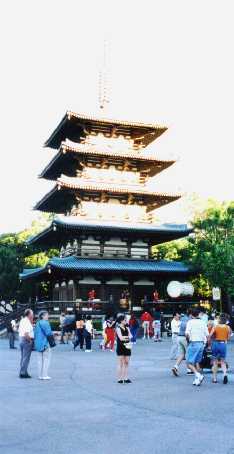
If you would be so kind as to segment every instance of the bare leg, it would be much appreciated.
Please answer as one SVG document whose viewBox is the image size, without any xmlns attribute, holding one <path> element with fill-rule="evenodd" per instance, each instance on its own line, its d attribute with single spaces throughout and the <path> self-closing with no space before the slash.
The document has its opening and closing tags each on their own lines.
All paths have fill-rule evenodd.
<svg viewBox="0 0 234 454">
<path fill-rule="evenodd" d="M 227 374 L 227 370 L 226 361 L 222 359 L 221 362 L 221 367 L 224 374 L 225 376 Z"/>
<path fill-rule="evenodd" d="M 124 380 L 126 380 L 130 377 L 128 377 L 129 363 L 130 358 L 128 357 L 124 357 Z"/>
<path fill-rule="evenodd" d="M 221 359 L 221 366 L 223 373 L 223 383 L 226 384 L 228 383 L 227 370 L 227 365 L 225 360 L 223 359 Z"/>
<path fill-rule="evenodd" d="M 215 382 L 217 381 L 217 377 L 218 365 L 218 361 L 216 360 L 214 360 L 212 370 L 212 381 Z"/>
<path fill-rule="evenodd" d="M 198 372 L 195 365 L 191 364 L 189 364 L 187 365 L 190 370 L 196 375 L 197 375 L 197 371 Z"/>
<path fill-rule="evenodd" d="M 124 357 L 122 356 L 121 355 L 118 359 L 118 373 L 117 371 L 118 380 L 123 380 L 124 378 Z"/>
<path fill-rule="evenodd" d="M 149 324 L 147 324 L 147 336 L 149 340 Z"/>
<path fill-rule="evenodd" d="M 176 367 L 178 368 L 181 363 L 185 358 L 185 357 L 182 353 L 178 358 L 175 364 Z"/>
</svg>

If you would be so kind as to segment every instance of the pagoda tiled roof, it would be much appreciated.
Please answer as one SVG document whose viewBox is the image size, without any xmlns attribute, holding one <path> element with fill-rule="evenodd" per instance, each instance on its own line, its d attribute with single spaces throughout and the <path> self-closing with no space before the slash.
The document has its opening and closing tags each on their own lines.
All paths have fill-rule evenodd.
<svg viewBox="0 0 234 454">
<path fill-rule="evenodd" d="M 94 234 L 101 233 L 110 233 L 121 236 L 127 235 L 132 238 L 138 238 L 145 237 L 153 242 L 153 244 L 158 244 L 187 236 L 194 230 L 185 224 L 181 225 L 175 224 L 166 224 L 158 225 L 146 223 L 144 222 L 135 224 L 131 222 L 109 222 L 93 221 L 78 219 L 74 216 L 68 217 L 54 219 L 49 227 L 29 239 L 27 243 L 39 247 L 44 246 L 44 248 L 51 247 L 60 247 L 66 241 L 74 239 L 77 235 L 90 233 Z"/>
<path fill-rule="evenodd" d="M 51 179 L 51 175 L 55 174 L 57 177 L 64 173 L 64 165 L 66 158 L 69 159 L 69 164 L 72 158 L 72 157 L 79 156 L 111 157 L 119 160 L 124 159 L 128 159 L 132 161 L 148 165 L 150 165 L 150 175 L 153 176 L 158 173 L 175 163 L 175 160 L 169 159 L 160 159 L 155 156 L 156 155 L 144 153 L 138 151 L 130 150 L 120 151 L 104 149 L 102 150 L 90 145 L 84 144 L 68 144 L 63 141 L 58 152 L 51 161 L 40 174 L 40 177 Z M 77 163 L 77 159 L 75 162 Z"/>
<path fill-rule="evenodd" d="M 140 184 L 132 184 L 126 185 L 122 184 L 118 186 L 116 183 L 100 183 L 89 180 L 85 181 L 84 179 L 78 177 L 74 178 L 71 178 L 63 176 L 57 180 L 56 184 L 52 190 L 48 193 L 36 204 L 34 208 L 43 211 L 59 213 L 66 213 L 76 202 L 76 198 L 74 191 L 79 194 L 80 193 L 104 193 L 112 195 L 117 194 L 131 194 L 136 197 L 143 197 L 148 205 L 150 204 L 157 203 L 157 207 L 167 204 L 180 198 L 182 194 L 176 194 L 161 192 L 155 192 L 145 186 L 141 186 Z M 66 200 L 62 200 L 61 192 L 71 190 L 70 194 L 66 193 Z M 55 207 L 51 208 L 51 201 L 53 197 Z"/>
<path fill-rule="evenodd" d="M 128 149 L 123 151 L 119 150 L 105 149 L 98 149 L 95 145 L 81 144 L 77 144 L 73 143 L 73 145 L 70 143 L 62 142 L 61 146 L 62 152 L 71 151 L 81 154 L 93 155 L 110 156 L 126 158 L 129 158 L 141 161 L 147 161 L 167 163 L 173 163 L 176 161 L 171 159 L 165 160 L 159 159 L 153 154 L 144 152 L 144 154 L 140 151 Z"/>
<path fill-rule="evenodd" d="M 124 184 L 119 184 L 116 182 L 99 183 L 99 182 L 91 180 L 87 180 L 87 181 L 82 178 L 78 177 L 72 178 L 74 177 L 66 177 L 65 175 L 57 179 L 58 184 L 62 187 L 74 189 L 79 189 L 99 191 L 103 191 L 113 193 L 124 193 L 148 195 L 157 196 L 174 199 L 181 197 L 181 194 L 177 194 L 157 192 L 153 191 L 149 188 L 143 185 L 139 184 L 129 183 L 128 185 Z"/>
<path fill-rule="evenodd" d="M 31 270 L 25 269 L 20 275 L 20 279 L 25 279 L 34 278 L 35 276 L 47 273 L 49 268 L 53 274 L 53 271 L 62 272 L 97 272 L 110 273 L 114 272 L 141 273 L 147 273 L 176 274 L 174 275 L 192 273 L 192 269 L 187 265 L 182 262 L 170 261 L 160 260 L 162 261 L 152 260 L 124 259 L 101 259 L 79 258 L 75 256 L 71 256 L 69 257 L 61 258 L 55 257 L 49 260 L 45 267 L 38 268 Z"/>
<path fill-rule="evenodd" d="M 92 131 L 108 133 L 114 128 L 118 134 L 130 135 L 133 140 L 137 141 L 140 137 L 144 146 L 146 146 L 167 130 L 168 127 L 157 124 L 149 123 L 133 122 L 124 120 L 110 119 L 98 117 L 99 118 L 83 114 L 67 111 L 57 127 L 45 143 L 45 147 L 58 148 L 62 142 L 67 138 L 79 142 L 84 133 L 83 134 L 84 129 L 91 128 Z"/>
</svg>

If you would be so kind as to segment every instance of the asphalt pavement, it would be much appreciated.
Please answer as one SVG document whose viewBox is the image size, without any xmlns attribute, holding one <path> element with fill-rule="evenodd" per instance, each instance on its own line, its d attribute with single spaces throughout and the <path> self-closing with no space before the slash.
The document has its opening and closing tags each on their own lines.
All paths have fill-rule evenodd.
<svg viewBox="0 0 234 454">
<path fill-rule="evenodd" d="M 170 338 L 158 343 L 141 339 L 134 348 L 131 360 L 130 377 L 134 383 L 121 385 L 116 382 L 116 354 L 108 351 L 100 351 L 99 341 L 94 341 L 92 354 L 77 350 L 73 352 L 72 345 L 58 345 L 53 349 L 50 373 L 52 381 L 41 381 L 37 379 L 37 354 L 33 352 L 29 370 L 34 378 L 22 380 L 18 378 L 20 350 L 9 350 L 7 340 L 1 338 L 0 343 L 0 452 L 4 454 L 136 454 L 162 454 L 167 453 L 190 454 L 234 454 L 234 376 L 232 372 L 234 365 L 234 344 L 229 344 L 229 358 L 230 372 L 228 385 L 222 385 L 222 374 L 219 374 L 219 384 L 212 384 L 210 373 L 205 373 L 205 379 L 201 387 L 192 386 L 193 377 L 186 375 L 185 364 L 181 370 L 181 375 L 177 378 L 172 375 L 170 370 L 174 362 L 169 360 Z"/>
</svg>

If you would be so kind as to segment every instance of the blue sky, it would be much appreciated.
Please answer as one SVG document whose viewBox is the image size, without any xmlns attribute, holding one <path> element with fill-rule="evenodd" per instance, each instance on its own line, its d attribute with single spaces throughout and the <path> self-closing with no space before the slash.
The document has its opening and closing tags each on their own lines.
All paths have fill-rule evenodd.
<svg viewBox="0 0 234 454">
<path fill-rule="evenodd" d="M 196 192 L 203 197 L 210 197 L 229 200 L 233 199 L 233 111 L 234 107 L 233 84 L 233 1 L 172 1 L 119 1 L 116 9 L 116 2 L 51 1 L 35 2 L 24 0 L 19 2 L 10 0 L 1 5 L 1 98 L 0 109 L 1 131 L 0 176 L 0 207 L 1 211 L 0 232 L 21 230 L 37 215 L 30 208 L 51 188 L 52 184 L 38 180 L 37 176 L 43 167 L 54 156 L 54 151 L 43 148 L 43 144 L 66 110 L 96 114 L 98 106 L 98 77 L 103 47 L 104 36 L 108 36 L 110 44 L 109 61 L 109 73 L 111 84 L 111 101 L 108 114 L 112 117 L 168 124 L 169 130 L 150 147 L 158 156 L 180 156 L 178 163 L 155 180 L 155 188 L 173 191 Z M 162 220 L 186 220 L 181 202 L 161 211 Z"/>
</svg>

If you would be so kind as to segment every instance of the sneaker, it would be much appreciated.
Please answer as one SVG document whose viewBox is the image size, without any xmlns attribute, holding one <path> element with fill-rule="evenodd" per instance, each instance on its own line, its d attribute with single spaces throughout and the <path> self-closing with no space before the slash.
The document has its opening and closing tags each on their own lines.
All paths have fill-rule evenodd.
<svg viewBox="0 0 234 454">
<path fill-rule="evenodd" d="M 122 380 L 118 380 L 118 382 L 116 383 L 122 384 L 125 382 Z"/>
<path fill-rule="evenodd" d="M 178 369 L 175 365 L 171 370 L 173 371 L 171 372 L 175 375 L 174 376 L 178 377 L 179 376 L 178 371 Z"/>
<path fill-rule="evenodd" d="M 186 374 L 189 375 L 194 375 L 194 372 L 192 371 L 187 371 Z"/>
<path fill-rule="evenodd" d="M 125 380 L 124 379 L 124 383 L 127 383 L 128 384 L 133 382 L 129 379 Z"/>
<path fill-rule="evenodd" d="M 85 350 L 86 353 L 88 353 L 92 352 L 92 350 Z"/>
<path fill-rule="evenodd" d="M 200 374 L 199 379 L 199 385 L 201 385 L 204 379 L 204 375 Z"/>
<path fill-rule="evenodd" d="M 226 375 L 224 375 L 223 382 L 223 384 L 227 384 L 228 382 L 228 376 Z"/>
<path fill-rule="evenodd" d="M 46 377 L 42 377 L 43 380 L 51 380 L 51 377 L 47 376 Z"/>
<path fill-rule="evenodd" d="M 196 386 L 200 386 L 200 382 L 199 378 L 195 378 L 194 382 L 193 380 L 193 385 Z"/>
</svg>

